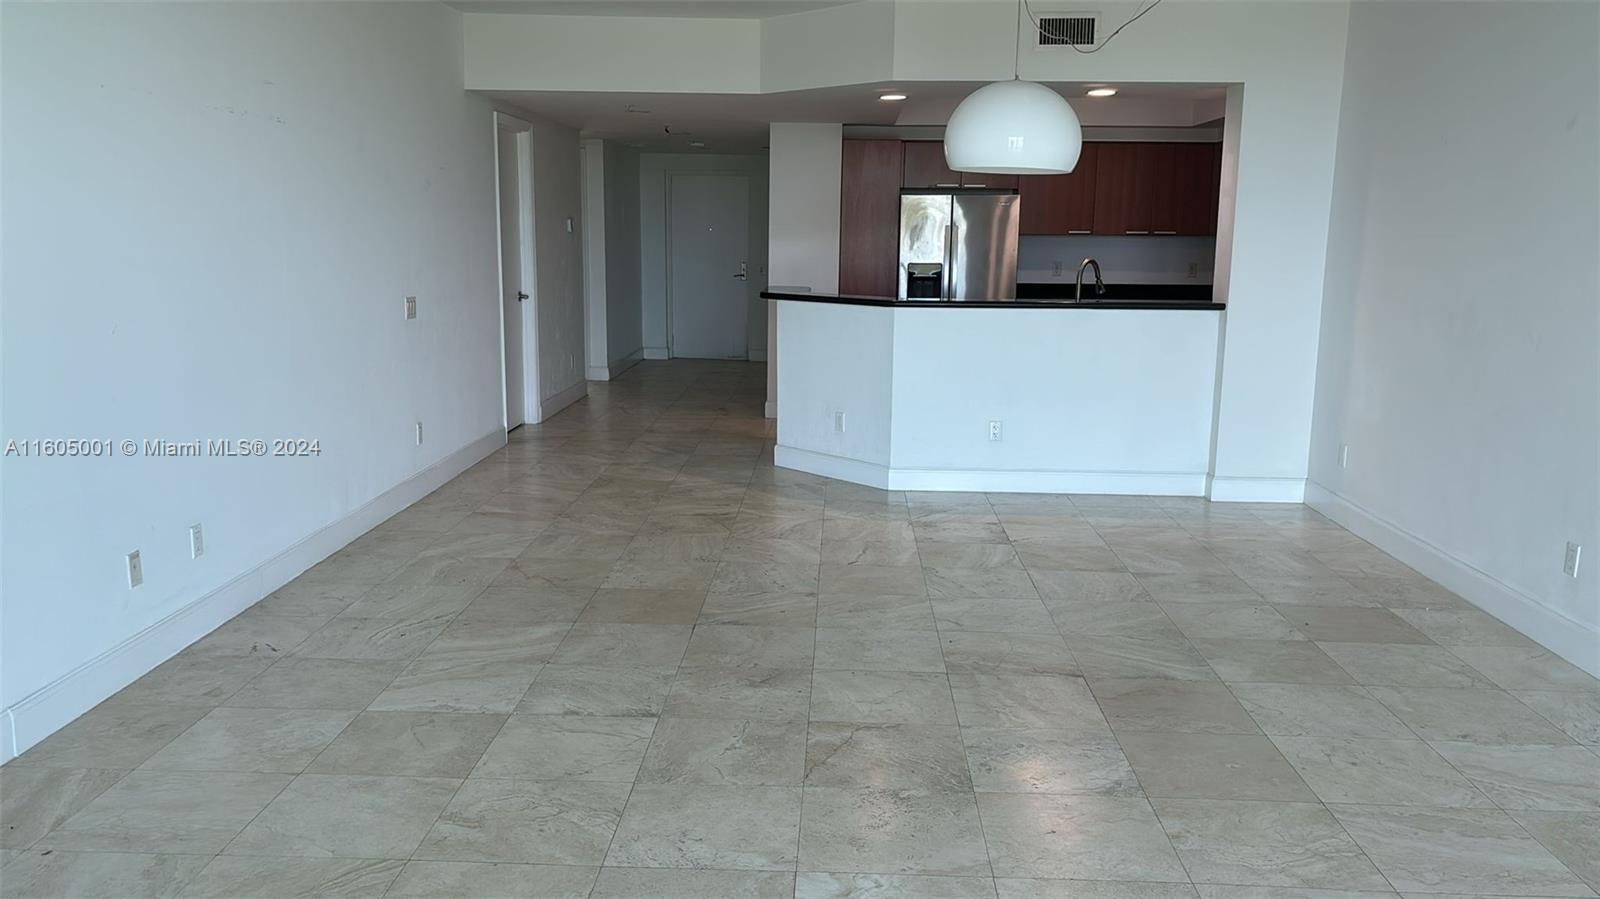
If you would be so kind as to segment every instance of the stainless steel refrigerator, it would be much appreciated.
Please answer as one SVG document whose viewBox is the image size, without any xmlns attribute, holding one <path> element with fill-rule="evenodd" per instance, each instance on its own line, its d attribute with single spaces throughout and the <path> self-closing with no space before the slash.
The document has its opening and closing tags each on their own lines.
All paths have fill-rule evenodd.
<svg viewBox="0 0 1600 899">
<path fill-rule="evenodd" d="M 957 192 L 909 191 L 902 193 L 901 202 L 898 278 L 898 297 L 912 299 L 972 300 L 1015 299 L 1020 198 L 1013 192 L 966 190 Z"/>
</svg>

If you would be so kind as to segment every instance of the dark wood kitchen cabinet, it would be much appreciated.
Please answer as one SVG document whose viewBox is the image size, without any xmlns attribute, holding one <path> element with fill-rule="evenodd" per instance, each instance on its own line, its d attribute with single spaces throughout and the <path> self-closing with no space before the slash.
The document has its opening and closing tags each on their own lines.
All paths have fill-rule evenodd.
<svg viewBox="0 0 1600 899">
<path fill-rule="evenodd" d="M 840 254 L 839 289 L 841 293 L 893 297 L 898 291 L 897 277 L 900 189 L 906 144 L 896 140 L 847 139 L 842 142 L 840 212 Z"/>
<path fill-rule="evenodd" d="M 1019 180 L 1020 208 L 1020 233 L 1024 235 L 1092 234 L 1094 225 L 1096 172 L 1100 143 L 1085 142 L 1075 171 L 1065 175 L 1022 176 Z"/>
<path fill-rule="evenodd" d="M 909 189 L 971 188 L 1014 189 L 1018 188 L 1018 176 L 986 173 L 956 172 L 946 165 L 943 141 L 906 141 L 904 145 L 904 165 L 901 185 Z"/>
<path fill-rule="evenodd" d="M 1220 145 L 1210 143 L 1117 142 L 1100 144 L 1096 169 L 1093 232 L 1098 235 L 1215 235 L 1220 171 Z"/>
</svg>

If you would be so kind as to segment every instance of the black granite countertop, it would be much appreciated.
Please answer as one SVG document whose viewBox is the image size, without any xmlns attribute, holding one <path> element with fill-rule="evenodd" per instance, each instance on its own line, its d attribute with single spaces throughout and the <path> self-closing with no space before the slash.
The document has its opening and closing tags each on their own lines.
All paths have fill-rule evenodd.
<svg viewBox="0 0 1600 899">
<path fill-rule="evenodd" d="M 759 295 L 764 299 L 788 300 L 834 304 L 904 308 L 1032 308 L 1126 310 L 1223 310 L 1226 304 L 1204 299 L 1114 297 L 1110 295 L 1098 301 L 1091 301 L 1087 295 L 1082 303 L 1072 301 L 1069 286 L 1067 294 L 1059 297 L 1041 296 L 1020 296 L 1016 299 L 939 300 L 925 299 L 903 299 L 881 296 L 778 291 L 764 291 Z"/>
</svg>

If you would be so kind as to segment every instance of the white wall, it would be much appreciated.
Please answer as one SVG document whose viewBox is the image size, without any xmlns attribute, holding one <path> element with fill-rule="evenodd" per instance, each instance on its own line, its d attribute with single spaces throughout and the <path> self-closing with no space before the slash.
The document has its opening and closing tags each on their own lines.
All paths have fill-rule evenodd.
<svg viewBox="0 0 1600 899">
<path fill-rule="evenodd" d="M 610 140 L 588 139 L 583 141 L 584 283 L 586 377 L 591 380 L 611 380 L 643 357 L 640 281 L 639 153 Z"/>
<path fill-rule="evenodd" d="M 523 113 L 532 122 L 533 214 L 536 262 L 536 306 L 539 362 L 540 416 L 546 419 L 585 394 L 584 304 L 581 207 L 582 173 L 580 145 L 576 130 Z"/>
<path fill-rule="evenodd" d="M 750 179 L 750 267 L 747 347 L 753 360 L 765 358 L 768 345 L 766 303 L 759 298 L 768 264 L 767 201 L 768 157 L 761 155 L 642 153 L 639 157 L 639 248 L 643 343 L 646 358 L 665 359 L 668 352 L 668 287 L 666 250 L 669 221 L 668 194 L 671 176 L 680 173 L 717 173 L 744 174 Z"/>
<path fill-rule="evenodd" d="M 779 338 L 777 463 L 889 489 L 1201 494 L 1208 467 L 1220 313 L 1215 311 L 1056 309 L 900 309 L 778 300 Z M 1002 440 L 989 440 L 988 422 L 1001 421 Z M 838 412 L 846 414 L 843 433 L 835 425 Z"/>
<path fill-rule="evenodd" d="M 1600 340 L 1600 227 L 1599 8 L 1592 4 L 1504 3 L 1357 4 L 1352 17 L 1329 248 L 1311 468 L 1314 504 L 1573 660 L 1600 675 Z M 1584 566 L 1577 580 L 1562 574 L 1565 542 L 1584 544 Z M 1342 445 L 1349 445 L 1348 468 L 1338 464 Z"/>
<path fill-rule="evenodd" d="M 1078 265 L 1087 257 L 1095 258 L 1101 267 L 1103 280 L 1108 283 L 1129 284 L 1211 284 L 1216 253 L 1216 238 L 1203 236 L 1177 236 L 1173 237 L 1072 235 L 1062 236 L 1024 235 L 1019 239 L 1018 280 L 1024 282 L 1075 284 Z M 1085 272 L 1085 285 L 1092 282 L 1092 269 Z M 1060 274 L 1055 273 L 1055 265 L 1060 264 Z"/>
<path fill-rule="evenodd" d="M 0 704 L 14 714 L 18 745 L 0 745 L 0 759 L 38 739 L 250 603 L 395 507 L 406 488 L 453 473 L 503 442 L 493 129 L 489 106 L 462 91 L 460 15 L 433 4 L 3 4 L 0 20 L 4 122 L 3 408 L 7 438 L 317 438 L 323 454 L 303 459 L 3 459 Z M 135 547 L 142 552 L 145 584 L 129 590 L 122 557 Z M 186 530 L 197 521 L 205 528 L 206 554 L 191 561 Z M 418 319 L 402 319 L 405 295 L 419 297 Z"/>
</svg>

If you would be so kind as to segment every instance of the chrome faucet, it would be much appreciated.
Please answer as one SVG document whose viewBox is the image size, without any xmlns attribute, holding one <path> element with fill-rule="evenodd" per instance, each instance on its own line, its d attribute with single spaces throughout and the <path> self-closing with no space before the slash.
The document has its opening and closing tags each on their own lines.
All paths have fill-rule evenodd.
<svg viewBox="0 0 1600 899">
<path fill-rule="evenodd" d="M 1094 271 L 1094 277 L 1096 296 L 1103 295 L 1106 291 L 1102 278 L 1100 266 L 1094 258 L 1089 257 L 1084 259 L 1078 268 L 1076 280 L 1075 302 L 1082 303 L 1082 295 L 1083 277 L 1085 269 L 1092 266 Z"/>
</svg>

